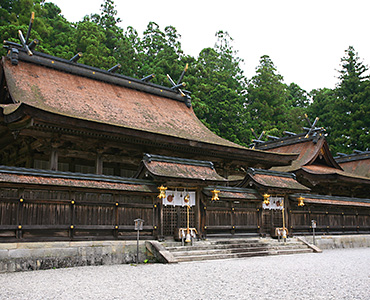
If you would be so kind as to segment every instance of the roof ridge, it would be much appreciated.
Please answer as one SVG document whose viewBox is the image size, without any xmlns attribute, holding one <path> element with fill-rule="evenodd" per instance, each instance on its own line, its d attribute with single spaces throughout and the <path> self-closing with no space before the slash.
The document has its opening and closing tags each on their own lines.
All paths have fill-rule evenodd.
<svg viewBox="0 0 370 300">
<path fill-rule="evenodd" d="M 366 159 L 370 159 L 370 151 L 363 151 L 363 152 L 340 155 L 333 158 L 339 163 L 353 161 Z"/>
<path fill-rule="evenodd" d="M 118 176 L 104 175 L 93 174 L 77 173 L 70 172 L 58 171 L 39 169 L 32 169 L 20 167 L 12 167 L 0 165 L 0 173 L 14 174 L 23 175 L 40 176 L 56 178 L 74 179 L 81 180 L 89 180 L 111 182 L 117 183 L 138 184 L 144 184 L 153 185 L 154 183 L 149 181 L 140 179 L 132 178 L 127 178 Z"/>
<path fill-rule="evenodd" d="M 214 169 L 214 163 L 210 161 L 206 161 L 190 159 L 175 157 L 157 155 L 145 153 L 143 159 L 144 160 L 149 162 L 154 161 L 164 162 L 173 163 L 180 163 L 189 165 L 200 166 L 208 167 L 212 169 Z"/>
<path fill-rule="evenodd" d="M 248 168 L 247 173 L 254 175 L 257 174 L 263 175 L 267 175 L 281 177 L 291 178 L 296 180 L 296 175 L 293 173 L 289 172 L 285 172 L 270 170 L 260 169 L 252 168 Z"/>
<path fill-rule="evenodd" d="M 311 141 L 315 143 L 317 143 L 319 138 L 325 138 L 325 136 L 321 134 L 313 135 L 308 136 L 310 137 L 306 137 L 306 133 L 302 133 L 292 136 L 285 136 L 281 138 L 264 142 L 255 147 L 260 150 L 267 150 L 289 145 L 306 142 Z"/>
<path fill-rule="evenodd" d="M 344 201 L 361 202 L 366 202 L 370 203 L 370 199 L 366 198 L 356 198 L 352 197 L 336 196 L 325 195 L 313 194 L 307 194 L 297 193 L 295 194 L 291 194 L 290 197 L 295 198 L 302 196 L 302 197 L 307 198 L 317 199 L 334 200 Z"/>
<path fill-rule="evenodd" d="M 18 60 L 47 67 L 60 71 L 93 79 L 118 85 L 137 90 L 142 91 L 161 96 L 182 102 L 184 102 L 190 109 L 191 105 L 191 99 L 189 95 L 182 96 L 176 89 L 172 89 L 169 87 L 163 86 L 148 82 L 135 78 L 115 73 L 69 60 L 39 52 L 34 51 L 32 56 L 28 55 L 21 45 L 12 42 L 11 45 L 7 45 L 7 49 L 18 49 Z M 6 40 L 5 43 L 9 43 Z"/>
<path fill-rule="evenodd" d="M 259 194 L 260 193 L 256 190 L 251 188 L 231 187 L 225 186 L 220 186 L 217 185 L 213 186 L 208 186 L 204 188 L 203 189 L 203 190 L 210 191 L 216 189 L 218 189 L 222 191 L 235 192 L 247 192 Z"/>
</svg>

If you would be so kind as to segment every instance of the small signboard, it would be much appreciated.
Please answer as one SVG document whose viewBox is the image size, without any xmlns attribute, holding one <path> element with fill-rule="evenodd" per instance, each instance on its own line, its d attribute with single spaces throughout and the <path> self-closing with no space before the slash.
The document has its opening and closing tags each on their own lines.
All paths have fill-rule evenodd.
<svg viewBox="0 0 370 300">
<path fill-rule="evenodd" d="M 316 227 L 316 220 L 312 220 L 311 223 L 312 228 L 315 229 Z"/>
<path fill-rule="evenodd" d="M 135 219 L 134 221 L 135 225 L 135 229 L 136 231 L 143 230 L 143 226 L 144 220 L 140 219 Z"/>
</svg>

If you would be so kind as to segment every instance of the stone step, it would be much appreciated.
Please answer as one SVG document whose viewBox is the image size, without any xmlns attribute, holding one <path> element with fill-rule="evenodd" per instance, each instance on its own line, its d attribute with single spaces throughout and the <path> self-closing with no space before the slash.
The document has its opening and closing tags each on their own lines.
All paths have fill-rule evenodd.
<svg viewBox="0 0 370 300">
<path fill-rule="evenodd" d="M 286 251 L 299 250 L 297 251 L 304 250 L 312 250 L 303 245 L 284 245 L 268 247 L 261 245 L 260 246 L 250 247 L 239 247 L 233 248 L 235 247 L 223 247 L 221 248 L 213 246 L 214 247 L 206 247 L 190 248 L 184 249 L 184 247 L 179 247 L 175 249 L 168 249 L 175 257 L 191 255 L 198 255 L 219 254 L 236 253 L 241 252 L 239 253 L 250 252 L 256 252 L 265 250 L 274 251 L 279 251 L 283 252 Z"/>
<path fill-rule="evenodd" d="M 171 252 L 175 257 L 190 256 L 211 255 L 231 254 L 232 253 L 247 253 L 245 252 L 254 253 L 263 251 L 268 250 L 266 247 L 255 247 L 253 248 L 242 248 L 222 249 L 215 249 L 211 248 L 202 250 L 182 251 Z"/>
<path fill-rule="evenodd" d="M 213 260 L 222 259 L 241 258 L 245 257 L 262 256 L 269 255 L 269 251 L 260 251 L 256 252 L 249 252 L 231 253 L 214 255 L 210 254 L 206 255 L 192 255 L 177 257 L 178 262 L 187 262 L 194 261 Z"/>
<path fill-rule="evenodd" d="M 209 243 L 212 244 L 228 244 L 226 245 L 233 244 L 243 244 L 256 243 L 260 243 L 262 242 L 258 239 L 239 239 L 233 238 L 235 239 L 213 239 L 209 240 Z"/>
<path fill-rule="evenodd" d="M 182 251 L 193 251 L 197 250 L 218 249 L 227 249 L 250 248 L 267 247 L 274 248 L 307 248 L 307 246 L 300 242 L 280 243 L 249 243 L 227 244 L 207 243 L 197 243 L 193 246 L 183 246 L 177 245 L 179 246 L 166 247 L 167 250 L 171 252 Z"/>
<path fill-rule="evenodd" d="M 180 251 L 187 251 L 202 250 L 211 249 L 209 248 L 216 249 L 233 249 L 250 247 L 251 248 L 265 246 L 264 244 L 260 243 L 252 243 L 250 244 L 228 244 L 230 245 L 224 244 L 196 244 L 193 246 L 184 246 L 170 247 L 166 247 L 167 250 L 171 252 Z"/>
<path fill-rule="evenodd" d="M 303 245 L 295 246 L 291 246 L 288 245 L 284 246 L 273 246 L 267 247 L 268 249 L 273 250 L 291 250 L 298 249 L 296 250 L 306 249 L 310 249 L 307 246 Z"/>
<path fill-rule="evenodd" d="M 277 249 L 275 254 L 275 250 L 270 250 L 270 255 L 280 255 L 297 254 L 311 253 L 315 252 L 311 249 L 309 248 L 303 249 L 303 248 L 301 249 Z"/>
<path fill-rule="evenodd" d="M 223 259 L 247 257 L 267 255 L 279 255 L 290 254 L 311 253 L 314 251 L 303 243 L 295 239 L 289 239 L 285 242 L 272 239 L 250 239 L 213 239 L 202 241 L 196 241 L 193 246 L 180 246 L 180 243 L 176 243 L 172 242 L 170 247 L 167 246 L 166 248 L 178 262 Z"/>
<path fill-rule="evenodd" d="M 186 256 L 175 256 L 179 263 L 180 262 L 200 261 L 207 260 L 228 259 L 237 258 L 241 258 L 261 256 L 276 255 L 287 255 L 296 254 L 313 253 L 312 249 L 290 249 L 286 250 L 282 249 L 278 250 L 265 250 L 253 252 L 242 252 L 230 253 L 210 254 L 196 255 L 192 253 Z"/>
</svg>

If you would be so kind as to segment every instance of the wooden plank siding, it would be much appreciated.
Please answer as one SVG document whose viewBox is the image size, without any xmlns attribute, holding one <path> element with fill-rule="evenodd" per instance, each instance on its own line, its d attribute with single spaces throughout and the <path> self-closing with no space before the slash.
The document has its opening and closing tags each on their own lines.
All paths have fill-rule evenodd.
<svg viewBox="0 0 370 300">
<path fill-rule="evenodd" d="M 290 217 L 290 223 L 289 225 L 291 234 L 312 234 L 311 220 L 316 220 L 317 224 L 315 231 L 318 234 L 341 234 L 364 233 L 370 233 L 370 209 L 366 207 L 351 207 L 349 206 L 341 207 L 333 205 L 306 204 L 304 207 L 300 208 L 295 205 L 295 208 L 289 211 Z"/>
<path fill-rule="evenodd" d="M 255 235 L 259 234 L 260 223 L 260 210 L 257 202 L 245 201 L 221 200 L 219 201 L 210 201 L 205 210 L 205 219 L 206 219 L 204 231 L 207 236 L 218 235 L 229 235 L 233 236 L 250 234 Z"/>
<path fill-rule="evenodd" d="M 17 241 L 62 240 L 113 239 L 136 239 L 136 231 L 134 231 L 134 220 L 139 217 L 145 221 L 143 231 L 139 234 L 145 238 L 153 238 L 157 233 L 159 218 L 159 213 L 154 204 L 155 196 L 148 194 L 123 194 L 118 192 L 94 191 L 52 190 L 55 186 L 48 189 L 34 188 L 14 188 L 0 187 L 0 242 Z"/>
</svg>

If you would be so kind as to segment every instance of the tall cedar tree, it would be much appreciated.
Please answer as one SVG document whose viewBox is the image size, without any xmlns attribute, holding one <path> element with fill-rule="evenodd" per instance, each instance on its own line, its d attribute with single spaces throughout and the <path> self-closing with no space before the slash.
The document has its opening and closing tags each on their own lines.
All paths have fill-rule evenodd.
<svg viewBox="0 0 370 300">
<path fill-rule="evenodd" d="M 288 128 L 286 123 L 288 106 L 287 107 L 288 97 L 287 87 L 283 82 L 283 76 L 278 73 L 276 68 L 269 56 L 265 55 L 260 58 L 260 63 L 256 70 L 256 75 L 249 81 L 247 91 L 248 91 L 247 98 L 247 110 L 249 111 L 252 120 L 250 125 L 258 134 L 264 131 L 268 134 L 273 135 L 278 135 L 281 129 Z"/>
<path fill-rule="evenodd" d="M 193 95 L 194 109 L 197 115 L 205 125 L 218 135 L 237 143 L 247 145 L 250 140 L 250 132 L 248 128 L 249 121 L 247 112 L 244 108 L 245 104 L 245 98 L 246 80 L 241 69 L 240 65 L 242 61 L 237 55 L 231 44 L 233 39 L 226 32 L 220 31 L 216 33 L 217 42 L 213 48 L 205 48 L 200 53 L 196 65 L 196 71 L 193 75 L 195 79 L 191 88 Z"/>
<path fill-rule="evenodd" d="M 313 91 L 313 103 L 309 108 L 309 112 L 320 117 L 321 124 L 326 128 L 329 134 L 328 139 L 331 149 L 333 153 L 339 152 L 348 153 L 355 149 L 362 150 L 367 150 L 370 146 L 370 118 L 368 117 L 370 109 L 370 87 L 369 76 L 365 74 L 369 68 L 363 64 L 354 48 L 351 46 L 345 51 L 345 55 L 341 60 L 341 68 L 339 71 L 339 82 L 335 90 L 331 90 L 325 89 Z"/>
</svg>

